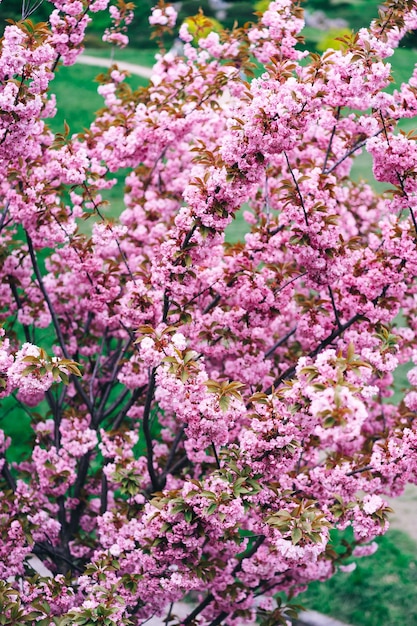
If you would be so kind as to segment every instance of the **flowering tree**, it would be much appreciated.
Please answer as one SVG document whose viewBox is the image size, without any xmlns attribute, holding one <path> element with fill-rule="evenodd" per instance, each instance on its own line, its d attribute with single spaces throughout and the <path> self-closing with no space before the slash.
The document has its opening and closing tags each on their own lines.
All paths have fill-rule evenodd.
<svg viewBox="0 0 417 626">
<path fill-rule="evenodd" d="M 59 64 L 73 64 L 81 50 L 85 28 L 96 12 L 107 10 L 108 0 L 53 0 L 49 23 L 36 23 L 35 16 L 6 27 L 0 54 L 1 313 L 3 324 L 0 353 L 2 398 L 12 396 L 30 413 L 33 438 L 28 457 L 12 464 L 13 440 L 0 430 L 1 478 L 0 520 L 1 624 L 140 624 L 156 613 L 175 623 L 171 604 L 190 594 L 195 601 L 183 625 L 249 624 L 260 614 L 265 625 L 285 623 L 292 609 L 273 599 L 278 590 L 293 596 L 313 580 L 326 580 L 351 555 L 361 556 L 374 550 L 373 538 L 387 530 L 385 495 L 399 495 L 407 482 L 417 482 L 417 433 L 414 424 L 417 396 L 417 366 L 408 373 L 410 388 L 400 403 L 389 403 L 396 366 L 417 359 L 417 223 L 417 147 L 414 135 L 395 130 L 399 121 L 417 113 L 417 73 L 390 95 L 390 57 L 406 31 L 417 28 L 417 3 L 413 0 L 387 1 L 371 27 L 344 39 L 342 50 L 311 54 L 298 50 L 304 15 L 296 0 L 275 0 L 254 25 L 221 34 L 211 33 L 194 46 L 186 24 L 179 29 L 185 56 L 160 53 L 149 88 L 131 92 L 123 72 L 113 66 L 98 88 L 105 102 L 92 125 L 80 135 L 52 134 L 47 122 L 56 113 L 52 79 Z M 372 155 L 374 176 L 391 188 L 383 195 L 349 177 L 352 161 L 364 148 Z M 116 221 L 107 217 L 102 191 L 115 185 L 114 173 L 127 170 L 123 212 Z M 104 38 L 124 45 L 132 7 L 122 2 L 109 8 L 113 23 Z M 161 1 L 149 18 L 159 38 L 175 26 L 175 10 Z M 239 210 L 252 227 L 244 242 L 226 244 L 223 233 Z M 330 547 L 329 529 L 353 526 L 354 540 L 341 551 Z M 52 573 L 43 577 L 34 569 L 34 554 Z M 78 232 L 80 220 L 90 218 L 91 237 Z M 49 329 L 52 339 L 46 346 L 37 341 L 40 329 Z M 256 65 L 263 67 L 260 77 L 249 81 Z"/>
</svg>

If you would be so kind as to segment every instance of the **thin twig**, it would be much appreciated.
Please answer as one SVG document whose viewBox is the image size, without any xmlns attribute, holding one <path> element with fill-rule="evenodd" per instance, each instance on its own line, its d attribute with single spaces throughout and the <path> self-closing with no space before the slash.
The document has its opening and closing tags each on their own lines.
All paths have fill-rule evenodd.
<svg viewBox="0 0 417 626">
<path fill-rule="evenodd" d="M 133 392 L 131 397 L 120 412 L 118 414 L 112 425 L 112 430 L 117 430 L 126 416 L 128 412 L 142 394 L 146 388 L 146 384 Z"/>
<path fill-rule="evenodd" d="M 276 349 L 282 345 L 296 332 L 297 328 L 297 326 L 296 326 L 288 332 L 282 337 L 268 350 L 264 353 L 265 359 L 269 357 L 274 353 Z"/>
<path fill-rule="evenodd" d="M 323 172 L 325 175 L 332 173 L 342 162 L 348 158 L 355 152 L 365 146 L 368 138 L 364 141 L 358 141 L 351 149 L 346 152 L 344 156 L 339 159 L 328 169 Z M 377 132 L 369 137 L 375 137 L 379 135 L 384 130 L 380 128 Z"/>
<path fill-rule="evenodd" d="M 71 360 L 65 342 L 60 325 L 53 306 L 44 284 L 37 261 L 31 238 L 25 230 L 29 252 L 31 258 L 32 264 L 39 286 L 49 310 L 52 320 L 58 341 L 65 358 Z M 93 407 L 92 407 L 88 397 L 76 376 L 71 375 L 75 388 L 85 403 L 92 417 L 93 417 L 94 413 Z"/>
<path fill-rule="evenodd" d="M 171 602 L 168 613 L 164 621 L 165 626 L 169 626 L 168 625 L 171 620 L 171 616 L 174 603 L 172 602 Z"/>
<path fill-rule="evenodd" d="M 100 404 L 96 412 L 95 424 L 99 424 L 102 420 L 104 415 L 105 405 L 108 399 L 119 371 L 119 365 L 121 360 L 128 349 L 131 343 L 131 339 L 129 338 L 124 345 L 120 346 L 119 350 L 115 353 L 114 358 L 114 362 L 112 372 L 111 374 L 105 390 L 101 399 Z"/>
<path fill-rule="evenodd" d="M 304 277 L 309 272 L 305 271 L 289 280 L 273 292 L 274 294 L 274 296 L 281 292 L 282 291 L 288 286 L 300 278 Z"/>
<path fill-rule="evenodd" d="M 336 114 L 336 122 L 333 127 L 329 141 L 322 170 L 322 173 L 325 173 L 327 165 L 328 160 L 330 156 L 333 141 L 336 130 L 337 125 L 337 121 L 340 119 L 341 106 L 338 106 Z"/>
<path fill-rule="evenodd" d="M 25 20 L 32 14 L 42 5 L 43 1 L 44 0 L 39 0 L 35 1 L 32 7 L 30 6 L 31 4 L 31 0 L 23 0 L 22 3 L 22 10 L 21 14 L 22 20 Z"/>
<path fill-rule="evenodd" d="M 381 109 L 379 112 L 383 127 L 382 130 L 385 136 L 386 141 L 389 147 L 390 145 L 390 143 L 388 134 L 384 118 Z"/>
<path fill-rule="evenodd" d="M 222 296 L 218 293 L 213 299 L 205 308 L 203 311 L 203 315 L 208 313 L 214 308 L 215 308 L 221 299 Z M 226 283 L 226 287 L 231 288 L 237 280 L 237 276 L 234 276 L 233 278 Z"/>
<path fill-rule="evenodd" d="M 157 492 L 159 489 L 159 478 L 153 466 L 153 443 L 150 428 L 150 415 L 154 392 L 156 384 L 156 368 L 153 368 L 150 374 L 147 395 L 145 401 L 143 420 L 143 427 L 147 449 L 147 466 L 153 489 Z"/>
<path fill-rule="evenodd" d="M 1 215 L 0 222 L 0 233 L 1 231 L 5 225 L 6 225 L 11 222 L 10 221 L 6 224 L 6 217 L 9 211 L 9 203 L 6 203 L 5 207 Z"/>
<path fill-rule="evenodd" d="M 203 601 L 182 621 L 181 626 L 186 626 L 192 622 L 214 599 L 213 593 L 209 593 Z M 252 557 L 257 551 L 260 546 L 264 542 L 266 538 L 264 535 L 260 535 L 258 539 L 249 550 L 245 553 L 239 558 L 239 562 L 233 570 L 232 575 L 236 574 L 242 569 L 242 565 L 243 561 Z M 229 614 L 225 614 L 225 616 L 221 618 L 224 619 Z M 214 626 L 214 622 L 213 622 L 208 626 Z"/>
<path fill-rule="evenodd" d="M 219 458 L 214 442 L 211 442 L 211 446 L 213 451 L 216 463 L 217 469 L 220 469 L 221 467 Z"/>
<path fill-rule="evenodd" d="M 269 228 L 270 216 L 270 210 L 269 191 L 268 180 L 268 176 L 266 173 L 265 178 L 265 198 L 266 218 L 266 225 L 267 229 Z"/>
<path fill-rule="evenodd" d="M 335 316 L 335 320 L 338 327 L 340 329 L 342 325 L 340 319 L 336 306 L 332 289 L 330 285 L 329 284 L 328 289 L 330 298 L 332 306 L 333 311 Z"/>
<path fill-rule="evenodd" d="M 7 460 L 3 457 L 0 457 L 0 461 L 3 461 L 3 465 L 2 468 L 1 473 L 6 481 L 10 489 L 14 492 L 16 491 L 16 482 L 12 474 L 11 474 Z"/>
<path fill-rule="evenodd" d="M 123 390 L 123 391 L 113 402 L 103 414 L 103 419 L 105 419 L 111 415 L 124 401 L 130 392 L 131 391 L 127 388 Z"/>
<path fill-rule="evenodd" d="M 347 473 L 346 476 L 351 476 L 368 471 L 375 469 L 371 466 L 369 465 L 362 468 L 358 468 Z"/>
<path fill-rule="evenodd" d="M 101 212 L 99 206 L 96 202 L 94 197 L 91 192 L 86 182 L 84 182 L 82 186 L 86 192 L 88 197 L 90 201 L 93 205 L 95 211 L 102 221 L 109 229 L 111 233 L 112 233 L 120 255 L 125 266 L 128 274 L 133 283 L 136 284 L 136 281 L 132 271 L 129 265 L 128 260 L 124 252 L 121 247 L 119 240 L 114 234 L 112 225 L 109 221 L 107 224 L 104 216 Z"/>
<path fill-rule="evenodd" d="M 303 210 L 304 218 L 307 228 L 309 225 L 308 216 L 301 191 L 292 169 L 286 152 L 284 150 L 284 154 L 290 174 L 294 183 L 301 205 L 301 206 Z"/>
<path fill-rule="evenodd" d="M 329 345 L 346 330 L 360 319 L 362 318 L 362 314 L 356 314 L 349 320 L 339 328 L 335 329 L 329 336 L 320 343 L 315 350 L 312 351 L 307 355 L 311 358 L 313 358 Z M 296 365 L 293 365 L 283 372 L 274 382 L 274 386 L 275 388 L 281 384 L 285 380 L 292 377 L 296 370 Z M 272 393 L 272 387 L 270 387 L 265 390 L 266 395 Z"/>
<path fill-rule="evenodd" d="M 179 445 L 184 434 L 185 426 L 182 426 L 176 435 L 171 447 L 170 452 L 165 465 L 163 476 L 165 476 L 169 471 Z"/>
<path fill-rule="evenodd" d="M 93 371 L 90 378 L 89 385 L 89 394 L 90 402 L 93 407 L 95 402 L 94 393 L 94 382 L 96 378 L 100 362 L 102 356 L 104 351 L 104 347 L 107 333 L 107 328 L 106 326 L 102 339 L 99 353 L 97 356 L 94 365 Z"/>
<path fill-rule="evenodd" d="M 389 23 L 390 20 L 393 14 L 394 9 L 392 7 L 388 15 L 388 16 L 383 25 L 380 32 L 376 37 L 378 39 L 382 36 Z"/>
</svg>

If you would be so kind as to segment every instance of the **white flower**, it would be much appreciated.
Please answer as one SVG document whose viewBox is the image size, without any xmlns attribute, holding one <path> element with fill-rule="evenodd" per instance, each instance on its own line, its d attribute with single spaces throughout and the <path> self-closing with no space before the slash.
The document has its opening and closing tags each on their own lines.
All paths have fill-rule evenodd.
<svg viewBox="0 0 417 626">
<path fill-rule="evenodd" d="M 363 508 L 364 512 L 370 515 L 374 513 L 382 507 L 384 503 L 381 497 L 377 495 L 366 495 L 363 501 Z"/>
<path fill-rule="evenodd" d="M 186 340 L 183 334 L 181 333 L 175 333 L 172 337 L 172 342 L 175 347 L 179 350 L 185 350 L 187 343 L 186 345 Z"/>
</svg>

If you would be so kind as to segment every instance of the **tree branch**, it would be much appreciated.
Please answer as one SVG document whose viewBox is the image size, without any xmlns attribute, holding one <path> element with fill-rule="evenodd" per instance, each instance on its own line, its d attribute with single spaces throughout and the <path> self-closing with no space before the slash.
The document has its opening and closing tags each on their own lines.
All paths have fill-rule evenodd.
<svg viewBox="0 0 417 626">
<path fill-rule="evenodd" d="M 105 419 L 111 415 L 124 401 L 130 392 L 129 388 L 125 388 L 121 394 L 117 397 L 106 411 L 104 411 L 102 419 Z"/>
<path fill-rule="evenodd" d="M 106 385 L 107 385 L 102 397 L 100 404 L 96 412 L 95 424 L 98 425 L 102 421 L 105 411 L 105 405 L 108 399 L 116 379 L 119 369 L 120 360 L 121 360 L 129 347 L 131 341 L 130 337 L 120 348 L 115 359 L 115 360 L 110 378 Z"/>
<path fill-rule="evenodd" d="M 91 376 L 89 382 L 89 397 L 92 407 L 95 403 L 94 390 L 94 382 L 97 376 L 98 369 L 100 364 L 100 361 L 104 351 L 104 346 L 106 338 L 107 332 L 107 326 L 104 331 L 102 339 L 99 353 L 96 358 Z"/>
<path fill-rule="evenodd" d="M 216 463 L 217 469 L 220 469 L 221 467 L 220 460 L 215 446 L 214 442 L 211 442 L 211 446 L 213 451 Z"/>
<path fill-rule="evenodd" d="M 9 203 L 6 203 L 5 207 L 1 215 L 0 222 L 0 233 L 3 229 L 3 228 L 9 224 L 11 220 L 9 220 L 6 224 L 6 218 L 9 211 Z"/>
<path fill-rule="evenodd" d="M 222 296 L 218 293 L 213 299 L 205 308 L 203 311 L 203 314 L 206 314 L 210 312 L 219 302 Z M 228 287 L 228 288 L 233 286 L 236 280 L 236 276 L 230 280 L 226 283 L 226 287 Z"/>
<path fill-rule="evenodd" d="M 36 542 L 33 547 L 32 552 L 37 556 L 41 558 L 44 553 L 53 558 L 54 562 L 57 560 L 61 560 L 67 563 L 72 569 L 82 573 L 84 570 L 76 564 L 70 559 L 67 556 L 63 555 L 51 546 L 49 546 L 44 543 L 40 542 Z"/>
<path fill-rule="evenodd" d="M 150 416 L 151 408 L 156 382 L 156 368 L 153 368 L 150 375 L 147 394 L 145 401 L 143 420 L 143 427 L 147 449 L 147 466 L 151 481 L 153 490 L 157 491 L 160 489 L 159 478 L 153 466 L 153 443 L 150 428 Z"/>
<path fill-rule="evenodd" d="M 347 473 L 346 476 L 351 476 L 368 471 L 370 471 L 374 469 L 372 466 L 369 465 L 361 468 L 358 468 Z"/>
<path fill-rule="evenodd" d="M 169 455 L 167 459 L 165 467 L 162 475 L 164 478 L 168 474 L 170 469 L 178 447 L 184 434 L 185 426 L 182 426 L 178 432 L 172 444 Z"/>
<path fill-rule="evenodd" d="M 283 153 L 285 157 L 286 161 L 288 167 L 297 192 L 298 197 L 299 197 L 302 209 L 303 209 L 304 219 L 307 227 L 309 226 L 309 222 L 307 213 L 306 209 L 299 185 L 295 177 L 292 169 L 286 152 L 284 151 Z"/>
<path fill-rule="evenodd" d="M 347 322 L 336 329 L 325 339 L 319 344 L 315 350 L 314 350 L 307 354 L 311 358 L 313 358 L 329 345 L 346 330 L 364 316 L 361 314 L 356 314 Z M 274 387 L 279 386 L 283 381 L 288 379 L 295 373 L 296 369 L 296 365 L 293 365 L 283 372 L 274 382 Z M 266 395 L 272 393 L 272 387 L 270 387 L 265 390 Z"/>
<path fill-rule="evenodd" d="M 322 170 L 322 173 L 325 173 L 327 165 L 328 160 L 330 156 L 333 141 L 337 125 L 337 121 L 340 119 L 341 106 L 338 106 L 336 113 L 336 122 L 333 127 L 330 138 L 326 153 L 324 162 Z"/>
<path fill-rule="evenodd" d="M 345 160 L 355 152 L 365 146 L 368 138 L 364 141 L 359 141 L 342 157 L 335 162 L 329 169 L 322 172 L 327 175 L 331 173 Z M 384 130 L 380 128 L 377 132 L 369 137 L 375 137 L 379 135 Z"/>
<path fill-rule="evenodd" d="M 146 386 L 142 386 L 134 391 L 130 399 L 119 413 L 116 418 L 112 426 L 112 430 L 117 430 L 130 409 L 135 403 L 142 394 L 146 388 Z"/>
<path fill-rule="evenodd" d="M 3 455 L 0 459 L 4 461 L 2 466 L 1 473 L 3 476 L 11 491 L 15 492 L 17 487 L 16 482 L 13 476 L 10 471 L 8 463 L 4 456 Z"/>
<path fill-rule="evenodd" d="M 214 599 L 213 594 L 209 593 L 203 601 L 182 621 L 181 626 L 186 626 L 192 622 Z M 260 535 L 258 539 L 248 551 L 241 556 L 238 563 L 233 570 L 232 575 L 236 574 L 241 570 L 243 561 L 252 557 L 257 551 L 260 546 L 264 542 L 266 538 L 264 535 Z M 221 613 L 221 619 L 226 618 L 228 614 Z M 208 626 L 213 626 L 220 623 L 215 621 Z"/>
<path fill-rule="evenodd" d="M 335 320 L 338 328 L 340 329 L 342 325 L 340 321 L 339 315 L 336 306 L 332 289 L 330 285 L 329 284 L 328 289 L 333 311 L 335 316 Z"/>
<path fill-rule="evenodd" d="M 282 345 L 296 332 L 297 328 L 297 326 L 296 325 L 293 329 L 288 332 L 282 337 L 269 349 L 264 354 L 265 358 L 269 358 L 275 351 L 276 349 Z"/>
<path fill-rule="evenodd" d="M 25 230 L 29 252 L 31 258 L 32 264 L 39 286 L 49 310 L 58 341 L 65 358 L 71 360 L 67 350 L 63 335 L 54 309 L 51 301 L 45 287 L 37 261 L 31 238 L 26 230 Z M 90 402 L 88 397 L 76 376 L 72 375 L 71 378 L 77 391 L 85 403 L 93 419 L 94 417 L 94 410 Z"/>
<path fill-rule="evenodd" d="M 281 286 L 278 289 L 274 290 L 274 296 L 281 292 L 281 291 L 294 282 L 300 278 L 304 277 L 307 273 L 307 271 L 305 271 L 289 280 Z"/>
<path fill-rule="evenodd" d="M 76 481 L 73 486 L 73 497 L 80 500 L 79 504 L 77 506 L 71 513 L 69 528 L 69 533 L 71 537 L 77 532 L 80 519 L 85 507 L 85 502 L 81 500 L 81 494 L 87 478 L 91 454 L 89 450 L 81 459 L 79 463 Z"/>
<path fill-rule="evenodd" d="M 15 282 L 14 277 L 9 275 L 8 278 L 10 288 L 18 310 L 22 310 L 22 305 L 18 291 Z M 22 324 L 23 329 L 26 341 L 29 343 L 32 343 L 32 339 L 30 333 L 28 325 Z"/>
<path fill-rule="evenodd" d="M 102 469 L 101 481 L 100 504 L 100 514 L 102 515 L 107 511 L 108 499 L 108 483 L 107 478 L 104 472 L 104 466 Z"/>
</svg>

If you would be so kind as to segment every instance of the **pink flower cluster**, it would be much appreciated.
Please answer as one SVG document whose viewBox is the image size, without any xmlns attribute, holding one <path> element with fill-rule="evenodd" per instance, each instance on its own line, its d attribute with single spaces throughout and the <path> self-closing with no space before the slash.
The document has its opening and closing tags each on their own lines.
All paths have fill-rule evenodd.
<svg viewBox="0 0 417 626">
<path fill-rule="evenodd" d="M 9 600 L 21 608 L 23 621 L 51 619 L 63 624 L 141 624 L 155 614 L 170 618 L 163 607 L 190 594 L 196 602 L 183 624 L 244 626 L 255 622 L 257 607 L 285 619 L 285 607 L 274 604 L 277 591 L 295 595 L 310 583 L 355 566 L 345 560 L 371 554 L 389 524 L 386 497 L 400 494 L 408 482 L 417 483 L 417 220 L 417 160 L 414 136 L 397 131 L 397 122 L 416 113 L 417 73 L 392 94 L 387 91 L 392 69 L 385 59 L 394 54 L 402 36 L 416 25 L 416 11 L 389 0 L 379 18 L 340 49 L 313 56 L 297 49 L 305 19 L 297 1 L 274 0 L 256 24 L 230 32 L 210 33 L 195 44 L 186 26 L 179 26 L 185 54 L 159 53 L 148 88 L 133 92 L 124 84 L 125 74 L 113 66 L 97 88 L 104 105 L 89 128 L 71 136 L 68 131 L 54 135 L 46 122 L 55 112 L 52 80 L 57 64 L 76 62 L 89 20 L 109 6 L 107 1 L 54 0 L 49 25 L 35 23 L 36 37 L 24 22 L 7 26 L 0 47 L 0 187 L 2 201 L 0 223 L 0 398 L 8 406 L 0 435 L 0 571 Z M 133 15 L 130 2 L 108 7 L 113 22 L 103 39 L 124 45 Z M 369 183 L 349 176 L 354 158 L 364 149 L 372 157 L 374 178 L 390 185 L 390 192 L 377 194 Z M 117 218 L 107 218 L 104 192 L 123 177 L 125 206 Z M 158 35 L 175 28 L 176 10 L 160 1 L 149 18 Z M 14 420 L 22 405 L 30 419 L 26 456 L 20 458 Z M 330 529 L 353 527 L 353 542 L 342 554 L 329 550 Z M 242 215 L 249 231 L 240 241 L 231 243 L 229 225 Z M 398 391 L 398 370 L 409 363 L 409 389 Z M 51 574 L 34 577 L 34 555 Z M 259 76 L 252 78 L 252 57 L 265 66 Z"/>
</svg>

